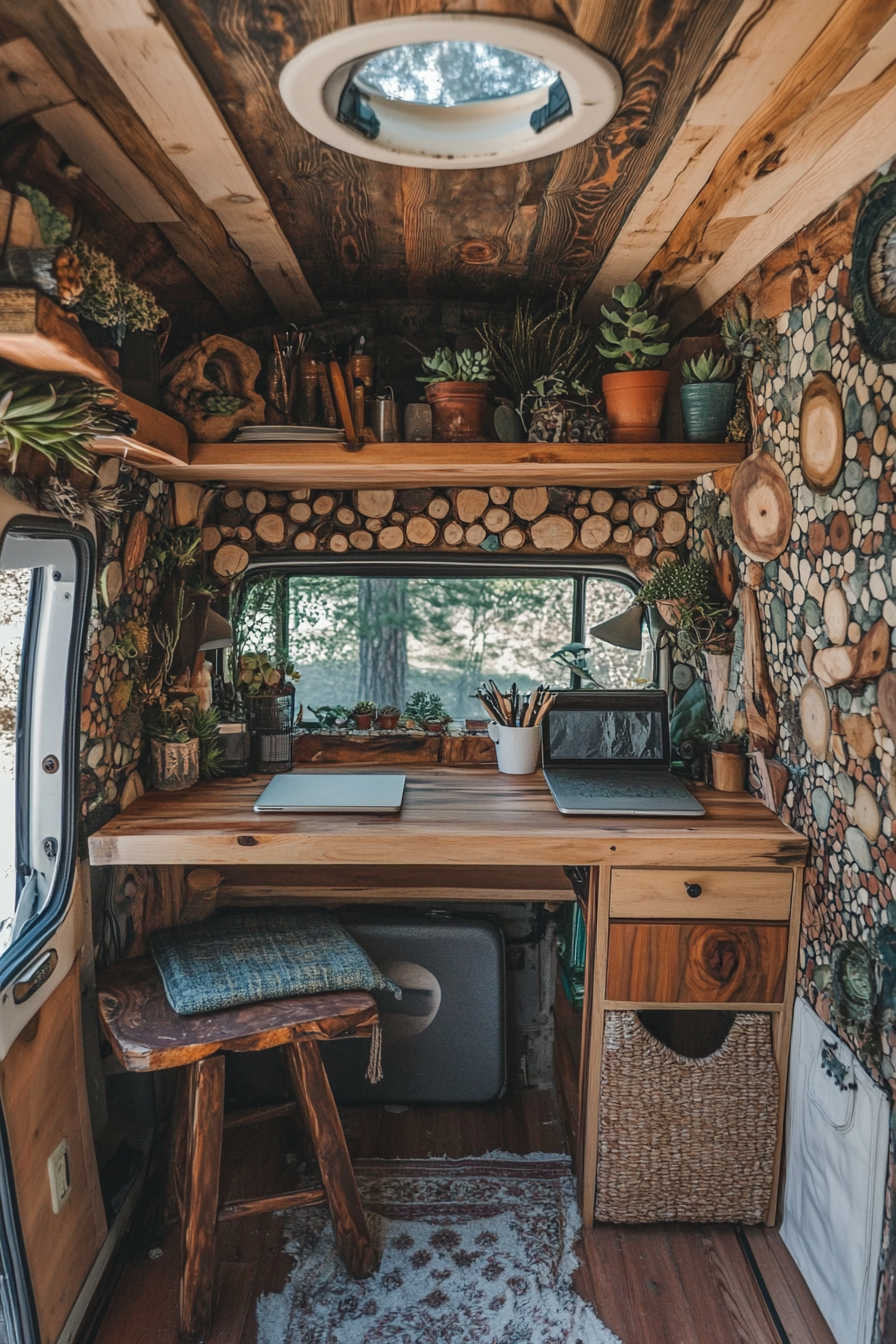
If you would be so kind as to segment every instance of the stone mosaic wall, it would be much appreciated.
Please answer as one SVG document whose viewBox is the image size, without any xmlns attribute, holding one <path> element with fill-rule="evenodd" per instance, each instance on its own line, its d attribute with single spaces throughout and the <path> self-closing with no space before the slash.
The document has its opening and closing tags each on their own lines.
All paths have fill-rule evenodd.
<svg viewBox="0 0 896 1344">
<path fill-rule="evenodd" d="M 779 316 L 779 365 L 755 370 L 753 381 L 764 447 L 781 465 L 793 492 L 794 514 L 790 545 L 777 560 L 766 564 L 759 594 L 765 648 L 778 703 L 780 725 L 777 756 L 789 769 L 790 779 L 781 810 L 782 818 L 809 837 L 811 848 L 804 896 L 798 991 L 830 1022 L 830 1000 L 815 986 L 815 969 L 829 964 L 833 945 L 842 938 L 863 938 L 876 924 L 896 924 L 896 849 L 892 843 L 896 813 L 896 746 L 882 723 L 874 680 L 856 693 L 842 685 L 827 692 L 832 724 L 829 759 L 817 761 L 804 742 L 798 699 L 807 675 L 805 636 L 818 650 L 831 643 L 823 612 L 825 593 L 838 581 L 850 605 L 847 643 L 853 644 L 879 619 L 886 621 L 896 646 L 896 516 L 893 485 L 896 462 L 896 364 L 882 366 L 864 355 L 857 342 L 849 297 L 849 256 L 836 265 L 806 303 Z M 799 418 L 803 388 L 818 371 L 827 371 L 836 381 L 844 406 L 846 437 L 844 469 L 828 496 L 818 496 L 805 484 L 799 463 Z M 881 1300 L 881 1339 L 885 1339 L 896 1314 L 893 1283 L 896 1248 L 896 1151 L 892 1154 Z M 692 497 L 696 536 L 706 524 L 728 545 L 733 541 L 727 497 L 705 476 Z M 881 1040 L 850 1043 L 879 1083 L 896 1093 L 896 1032 Z M 730 686 L 739 686 L 742 647 L 735 649 Z M 748 561 L 735 546 L 743 582 Z M 736 707 L 737 692 L 730 692 L 728 712 Z"/>
<path fill-rule="evenodd" d="M 149 652 L 149 610 L 156 590 L 157 568 L 152 559 L 152 544 L 164 526 L 170 526 L 169 490 L 166 484 L 133 468 L 121 467 L 117 483 L 127 485 L 126 509 L 112 526 L 97 525 L 97 592 L 89 630 L 82 694 L 80 812 L 83 834 L 91 834 L 144 790 L 138 768 L 143 747 L 142 710 L 138 688 L 141 662 Z M 104 478 L 115 476 L 115 463 L 107 462 L 103 469 Z"/>
</svg>

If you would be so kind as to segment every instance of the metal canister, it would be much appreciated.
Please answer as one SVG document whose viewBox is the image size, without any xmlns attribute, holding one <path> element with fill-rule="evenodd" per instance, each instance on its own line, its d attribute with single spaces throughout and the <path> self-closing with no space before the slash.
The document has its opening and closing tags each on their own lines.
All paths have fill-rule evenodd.
<svg viewBox="0 0 896 1344">
<path fill-rule="evenodd" d="M 380 442 L 396 442 L 399 437 L 399 428 L 398 405 L 394 399 L 394 394 L 391 388 L 387 388 L 384 392 L 376 397 L 370 404 L 370 414 L 371 426 Z"/>
</svg>

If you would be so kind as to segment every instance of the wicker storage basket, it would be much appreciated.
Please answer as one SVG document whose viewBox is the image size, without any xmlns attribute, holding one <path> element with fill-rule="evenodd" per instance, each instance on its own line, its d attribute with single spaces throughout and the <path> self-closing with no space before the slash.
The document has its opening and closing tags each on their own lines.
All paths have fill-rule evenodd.
<svg viewBox="0 0 896 1344">
<path fill-rule="evenodd" d="M 706 1058 L 689 1058 L 675 1053 L 650 1034 L 635 1012 L 617 1011 L 606 1014 L 599 1121 L 599 1157 L 595 1207 L 596 1220 L 623 1223 L 665 1221 L 733 1222 L 758 1223 L 764 1220 L 771 1192 L 779 1099 L 779 1079 L 772 1048 L 770 1017 L 762 1013 L 738 1014 L 722 1046 Z"/>
</svg>

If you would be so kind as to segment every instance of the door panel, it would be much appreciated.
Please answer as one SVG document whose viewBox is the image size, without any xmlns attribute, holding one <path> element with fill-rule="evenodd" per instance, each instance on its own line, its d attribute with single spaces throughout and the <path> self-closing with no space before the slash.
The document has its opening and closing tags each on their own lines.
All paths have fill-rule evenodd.
<svg viewBox="0 0 896 1344">
<path fill-rule="evenodd" d="M 94 1151 L 85 1082 L 81 1018 L 79 963 L 77 958 L 68 973 L 18 1037 L 0 1065 L 0 1091 L 6 1122 L 20 1216 L 42 1344 L 52 1344 L 58 1337 L 106 1235 L 107 1228 Z M 56 1214 L 53 1209 L 48 1161 L 63 1139 L 67 1140 L 71 1192 Z"/>
</svg>

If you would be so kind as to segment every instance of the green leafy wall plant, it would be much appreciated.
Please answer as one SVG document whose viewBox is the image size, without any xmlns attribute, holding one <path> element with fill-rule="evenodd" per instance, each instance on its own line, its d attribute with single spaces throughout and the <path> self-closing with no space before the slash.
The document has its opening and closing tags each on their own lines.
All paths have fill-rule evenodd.
<svg viewBox="0 0 896 1344">
<path fill-rule="evenodd" d="M 92 458 L 86 447 L 97 435 L 114 433 L 119 426 L 111 412 L 117 397 L 112 389 L 70 378 L 55 378 L 51 381 L 40 375 L 30 375 L 0 364 L 0 441 L 4 442 L 10 471 L 15 472 L 21 450 L 27 446 L 46 457 L 55 468 L 61 460 L 85 471 L 92 471 Z"/>
<path fill-rule="evenodd" d="M 668 323 L 662 322 L 656 313 L 651 312 L 642 288 L 635 280 L 626 285 L 613 287 L 612 295 L 614 308 L 600 307 L 607 321 L 599 327 L 604 343 L 597 342 L 598 352 L 619 372 L 655 368 L 671 346 L 665 338 L 668 332 Z"/>
</svg>

